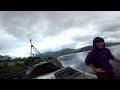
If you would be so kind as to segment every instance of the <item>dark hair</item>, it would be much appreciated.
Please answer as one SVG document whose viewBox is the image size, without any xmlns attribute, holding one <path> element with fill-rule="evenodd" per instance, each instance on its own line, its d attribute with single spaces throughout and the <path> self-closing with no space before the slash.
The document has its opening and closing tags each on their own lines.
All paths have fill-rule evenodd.
<svg viewBox="0 0 120 90">
<path fill-rule="evenodd" d="M 95 40 L 96 43 L 101 42 L 101 41 L 104 42 L 104 39 L 100 37 L 96 37 Z"/>
</svg>

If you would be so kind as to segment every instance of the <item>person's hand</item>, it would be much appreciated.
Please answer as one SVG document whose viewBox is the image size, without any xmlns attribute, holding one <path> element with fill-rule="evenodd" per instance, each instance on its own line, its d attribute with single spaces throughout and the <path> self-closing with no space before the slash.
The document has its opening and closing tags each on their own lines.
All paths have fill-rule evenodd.
<svg viewBox="0 0 120 90">
<path fill-rule="evenodd" d="M 98 68 L 93 70 L 96 72 L 101 73 L 106 72 L 101 69 L 103 68 Z"/>
</svg>

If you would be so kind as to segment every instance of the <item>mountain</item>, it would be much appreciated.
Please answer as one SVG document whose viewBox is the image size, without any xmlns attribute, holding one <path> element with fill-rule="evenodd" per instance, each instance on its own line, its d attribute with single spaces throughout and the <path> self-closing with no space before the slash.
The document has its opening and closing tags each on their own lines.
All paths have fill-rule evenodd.
<svg viewBox="0 0 120 90">
<path fill-rule="evenodd" d="M 59 50 L 61 51 L 51 52 L 43 53 L 42 55 L 45 57 L 55 56 L 58 57 L 63 55 L 72 54 L 76 52 L 76 49 L 64 48 L 66 49 Z"/>
<path fill-rule="evenodd" d="M 92 46 L 88 46 L 84 47 L 80 49 L 79 48 L 77 52 L 82 52 L 87 51 L 92 49 Z M 106 47 L 117 45 L 119 45 L 120 43 L 120 42 L 114 42 L 116 43 L 112 42 L 108 42 L 104 45 L 106 45 Z"/>
<path fill-rule="evenodd" d="M 5 60 L 5 59 L 1 54 L 0 56 L 0 60 Z"/>
<path fill-rule="evenodd" d="M 66 48 L 59 51 L 51 52 L 43 53 L 41 54 L 45 57 L 55 56 L 58 57 L 64 55 L 76 53 L 81 52 L 88 51 L 92 49 L 92 46 L 88 46 L 84 47 L 80 49 L 74 49 Z M 112 46 L 120 44 L 120 42 L 114 42 L 116 43 L 111 42 L 107 42 L 106 45 L 106 47 Z"/>
<path fill-rule="evenodd" d="M 0 60 L 11 60 L 12 58 L 8 55 L 3 55 L 5 56 L 0 55 Z"/>
</svg>

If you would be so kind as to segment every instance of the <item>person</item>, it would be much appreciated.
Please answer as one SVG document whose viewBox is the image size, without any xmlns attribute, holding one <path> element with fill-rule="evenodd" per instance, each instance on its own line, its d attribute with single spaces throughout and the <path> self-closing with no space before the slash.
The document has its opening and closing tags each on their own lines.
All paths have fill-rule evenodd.
<svg viewBox="0 0 120 90">
<path fill-rule="evenodd" d="M 94 37 L 93 44 L 93 49 L 90 51 L 85 60 L 86 65 L 90 67 L 95 73 L 98 79 L 116 79 L 115 77 L 115 73 L 111 64 L 110 65 L 110 60 L 117 61 L 115 62 L 120 62 L 120 59 L 115 58 L 112 54 L 110 50 L 107 48 L 105 48 L 105 42 L 103 38 L 101 37 L 96 37 L 95 39 Z"/>
</svg>

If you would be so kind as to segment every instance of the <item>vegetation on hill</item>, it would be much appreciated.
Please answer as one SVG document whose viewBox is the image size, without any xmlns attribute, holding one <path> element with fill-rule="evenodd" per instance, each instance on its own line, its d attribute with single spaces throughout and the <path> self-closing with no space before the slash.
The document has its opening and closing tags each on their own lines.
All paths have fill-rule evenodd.
<svg viewBox="0 0 120 90">
<path fill-rule="evenodd" d="M 0 60 L 0 79 L 4 79 L 8 77 L 10 75 L 14 75 L 15 74 L 26 70 L 30 67 L 36 64 L 42 60 L 37 57 L 29 57 L 27 58 L 16 58 L 12 60 Z"/>
<path fill-rule="evenodd" d="M 44 58 L 45 57 L 49 57 L 54 56 L 58 57 L 64 55 L 75 53 L 76 51 L 77 50 L 73 49 L 65 48 L 67 49 L 63 49 L 59 51 L 53 52 L 51 52 L 43 53 Z"/>
</svg>

